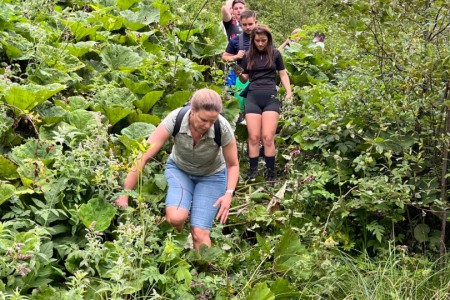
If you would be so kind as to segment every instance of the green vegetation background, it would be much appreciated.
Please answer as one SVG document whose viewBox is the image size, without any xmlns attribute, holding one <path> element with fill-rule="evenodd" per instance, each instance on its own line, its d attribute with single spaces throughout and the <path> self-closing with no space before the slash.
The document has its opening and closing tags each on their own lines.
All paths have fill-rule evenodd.
<svg viewBox="0 0 450 300">
<path fill-rule="evenodd" d="M 221 1 L 144 0 L 63 1 L 49 0 L 24 1 L 0 0 L 0 299 L 399 299 L 448 299 L 450 291 L 447 261 L 448 177 L 450 59 L 450 11 L 447 1 L 314 1 L 250 1 L 248 6 L 258 12 L 258 20 L 272 28 L 277 45 L 281 44 L 295 27 L 301 28 L 298 41 L 282 53 L 293 85 L 294 99 L 284 103 L 277 136 L 279 180 L 273 188 L 260 181 L 250 185 L 240 184 L 228 224 L 215 226 L 212 232 L 213 246 L 195 253 L 186 247 L 188 231 L 178 234 L 163 221 L 165 182 L 162 172 L 169 145 L 147 166 L 135 191 L 127 192 L 134 200 L 126 212 L 113 206 L 114 199 L 122 192 L 121 183 L 138 152 L 145 150 L 144 140 L 169 111 L 183 104 L 198 87 L 213 88 L 225 97 L 224 67 L 219 57 L 227 43 L 219 25 Z M 245 170 L 245 126 L 236 127 L 243 174 Z M 231 122 L 239 110 L 235 99 L 225 101 L 226 116 Z M 326 33 L 325 51 L 311 43 L 314 32 Z"/>
</svg>

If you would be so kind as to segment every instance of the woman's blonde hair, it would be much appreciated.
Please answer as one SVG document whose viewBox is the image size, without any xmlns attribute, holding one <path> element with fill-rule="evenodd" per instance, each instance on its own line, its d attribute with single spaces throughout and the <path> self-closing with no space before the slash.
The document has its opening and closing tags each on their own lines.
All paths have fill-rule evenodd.
<svg viewBox="0 0 450 300">
<path fill-rule="evenodd" d="M 223 110 L 222 100 L 219 94 L 215 91 L 207 88 L 202 88 L 204 89 L 197 90 L 193 95 L 191 99 L 191 107 L 193 111 L 201 111 L 199 110 L 214 111 L 219 113 Z"/>
</svg>

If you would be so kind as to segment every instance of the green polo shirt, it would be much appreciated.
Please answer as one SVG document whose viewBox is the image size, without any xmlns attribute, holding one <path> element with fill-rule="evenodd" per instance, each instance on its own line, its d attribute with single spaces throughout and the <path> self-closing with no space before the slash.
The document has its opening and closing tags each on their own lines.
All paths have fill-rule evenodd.
<svg viewBox="0 0 450 300">
<path fill-rule="evenodd" d="M 190 109 L 184 116 L 178 133 L 174 139 L 174 145 L 170 156 L 178 167 L 187 173 L 198 176 L 207 176 L 212 175 L 222 170 L 226 167 L 224 158 L 222 153 L 222 149 L 218 147 L 214 140 L 215 135 L 214 130 L 214 126 L 211 126 L 207 133 L 203 135 L 199 143 L 194 146 L 192 135 L 189 126 L 189 121 Z M 221 130 L 221 143 L 223 147 L 229 144 L 233 137 L 233 131 L 228 121 L 221 115 L 219 115 L 220 126 Z M 177 115 L 181 108 L 172 111 L 162 122 L 162 124 L 171 136 L 173 132 Z"/>
</svg>

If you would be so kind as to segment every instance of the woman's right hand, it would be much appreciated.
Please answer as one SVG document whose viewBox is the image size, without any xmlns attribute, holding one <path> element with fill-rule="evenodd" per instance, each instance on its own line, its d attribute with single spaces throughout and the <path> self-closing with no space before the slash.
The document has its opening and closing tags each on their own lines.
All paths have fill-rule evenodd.
<svg viewBox="0 0 450 300">
<path fill-rule="evenodd" d="M 115 204 L 119 207 L 123 208 L 127 208 L 128 206 L 128 196 L 126 195 L 122 195 L 120 196 L 115 200 Z"/>
</svg>

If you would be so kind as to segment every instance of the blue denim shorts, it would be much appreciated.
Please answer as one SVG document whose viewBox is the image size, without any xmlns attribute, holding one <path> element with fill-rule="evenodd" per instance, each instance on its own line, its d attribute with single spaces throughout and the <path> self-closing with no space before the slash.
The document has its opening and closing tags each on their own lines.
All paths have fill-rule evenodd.
<svg viewBox="0 0 450 300">
<path fill-rule="evenodd" d="M 225 193 L 226 189 L 227 174 L 225 169 L 209 176 L 197 176 L 191 175 L 178 168 L 171 158 L 169 158 L 166 165 L 165 176 L 168 182 L 168 191 L 166 197 L 166 207 L 179 207 L 190 211 L 190 226 L 198 228 L 210 230 L 219 207 L 213 207 L 213 204 Z"/>
</svg>

